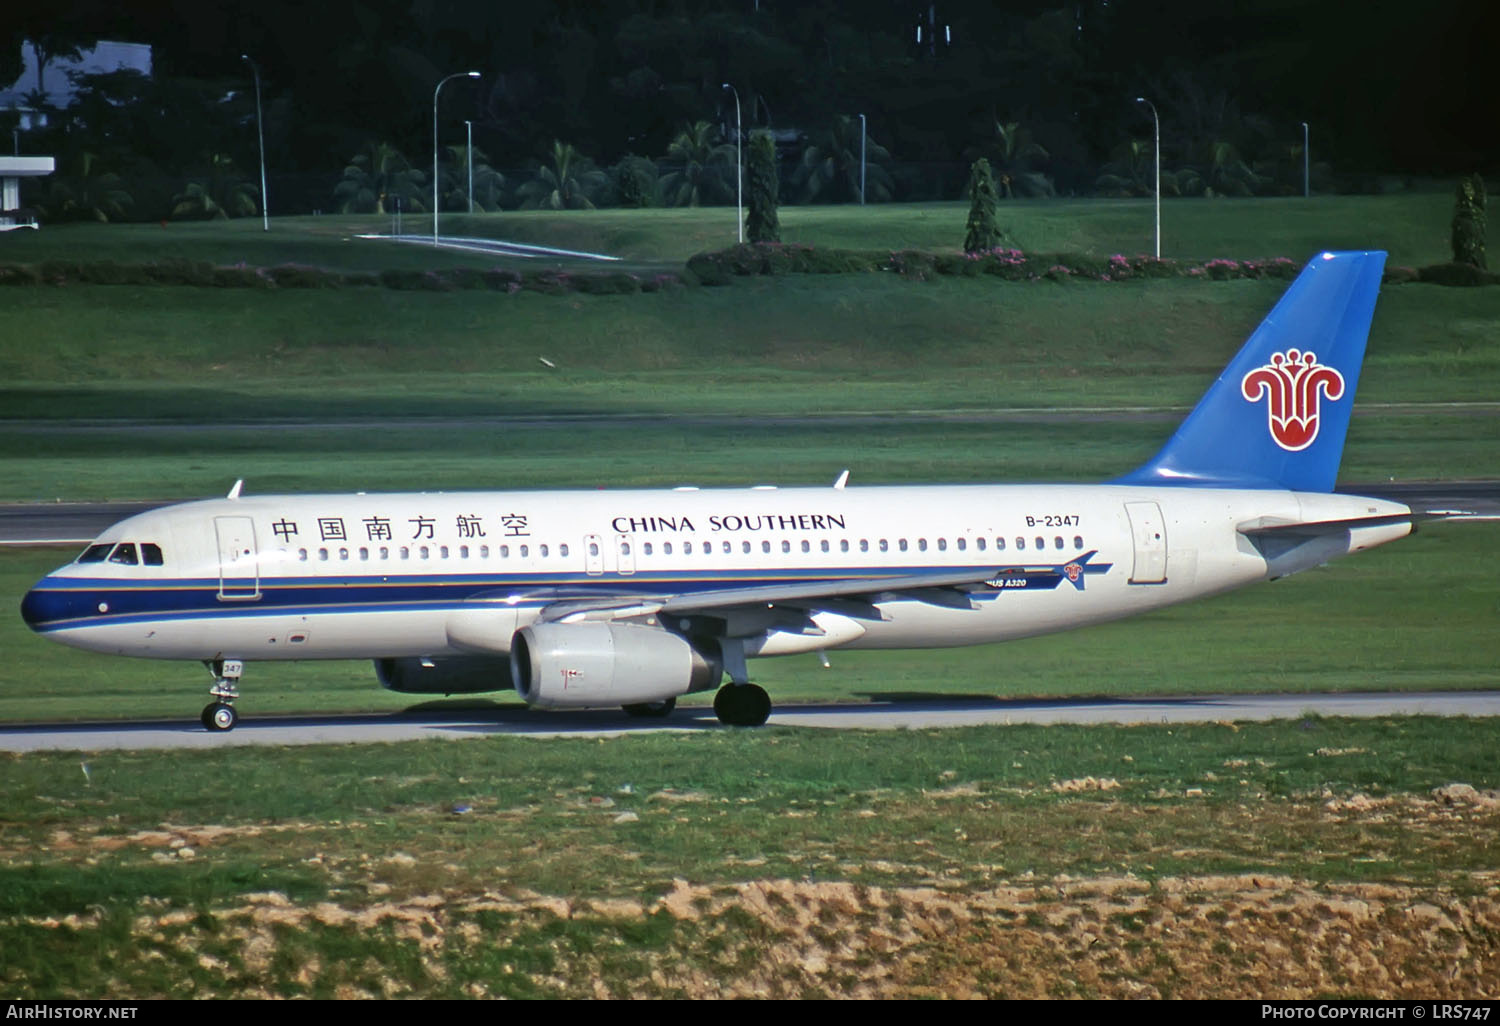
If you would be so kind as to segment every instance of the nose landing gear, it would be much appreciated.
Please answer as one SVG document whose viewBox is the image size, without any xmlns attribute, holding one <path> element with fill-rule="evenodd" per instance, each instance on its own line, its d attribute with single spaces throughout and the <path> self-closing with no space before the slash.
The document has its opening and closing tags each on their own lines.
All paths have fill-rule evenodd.
<svg viewBox="0 0 1500 1026">
<path fill-rule="evenodd" d="M 214 686 L 209 690 L 215 701 L 205 706 L 200 715 L 200 720 L 205 728 L 212 731 L 227 731 L 233 729 L 238 718 L 232 703 L 241 696 L 237 685 L 244 669 L 242 660 L 205 660 L 206 665 L 215 678 Z"/>
</svg>

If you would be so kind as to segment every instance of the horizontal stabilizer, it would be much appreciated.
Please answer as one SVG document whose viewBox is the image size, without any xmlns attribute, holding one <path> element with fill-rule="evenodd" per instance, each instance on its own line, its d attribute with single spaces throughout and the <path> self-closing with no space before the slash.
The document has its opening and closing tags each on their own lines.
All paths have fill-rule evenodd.
<svg viewBox="0 0 1500 1026">
<path fill-rule="evenodd" d="M 1265 535 L 1293 535 L 1312 536 L 1334 534 L 1357 528 L 1385 526 L 1413 521 L 1417 516 L 1408 512 L 1381 515 L 1314 521 L 1290 521 L 1279 518 L 1263 517 L 1237 525 L 1238 532 L 1251 537 Z"/>
</svg>

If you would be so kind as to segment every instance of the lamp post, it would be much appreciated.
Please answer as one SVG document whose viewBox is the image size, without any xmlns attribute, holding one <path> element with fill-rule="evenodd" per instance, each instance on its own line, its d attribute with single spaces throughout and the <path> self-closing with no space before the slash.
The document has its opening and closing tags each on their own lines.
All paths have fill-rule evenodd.
<svg viewBox="0 0 1500 1026">
<path fill-rule="evenodd" d="M 741 109 L 737 89 L 729 83 L 724 83 L 722 87 L 729 90 L 734 94 L 736 109 L 736 164 L 737 186 L 737 216 L 738 240 L 740 244 L 744 243 L 743 193 L 742 189 L 741 130 Z"/>
<path fill-rule="evenodd" d="M 254 61 L 243 53 L 240 58 L 250 65 L 254 77 L 256 96 L 258 145 L 260 168 L 261 192 L 261 202 L 263 217 L 263 231 L 269 232 L 268 207 L 266 189 L 266 180 L 260 83 L 258 69 Z"/>
<path fill-rule="evenodd" d="M 1304 198 L 1310 198 L 1309 127 L 1306 121 L 1301 123 L 1303 131 L 1303 144 Z"/>
<path fill-rule="evenodd" d="M 467 213 L 473 214 L 473 205 L 472 192 L 473 182 L 472 159 L 472 120 L 466 120 L 466 149 L 467 171 Z"/>
<path fill-rule="evenodd" d="M 1154 132 L 1155 172 L 1154 184 L 1155 204 L 1155 258 L 1160 261 L 1161 255 L 1160 200 L 1160 141 L 1159 118 L 1154 104 L 1142 97 L 1136 97 L 1137 102 L 1147 105 L 1151 110 L 1153 116 Z"/>
<path fill-rule="evenodd" d="M 454 73 L 441 79 L 434 91 L 433 110 L 433 246 L 437 246 L 439 235 L 439 197 L 438 174 L 438 98 L 442 86 L 452 79 L 462 77 L 479 78 L 480 74 L 477 70 L 463 73 Z"/>
<path fill-rule="evenodd" d="M 866 185 L 866 147 L 867 129 L 866 114 L 860 113 L 859 117 L 861 124 L 861 156 L 860 179 L 860 204 L 865 205 Z"/>
</svg>

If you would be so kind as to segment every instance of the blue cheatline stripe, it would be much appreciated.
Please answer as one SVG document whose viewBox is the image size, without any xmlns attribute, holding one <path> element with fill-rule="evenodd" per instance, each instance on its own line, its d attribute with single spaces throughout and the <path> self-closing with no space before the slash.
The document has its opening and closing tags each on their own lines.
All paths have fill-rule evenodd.
<svg viewBox="0 0 1500 1026">
<path fill-rule="evenodd" d="M 965 566 L 915 566 L 848 569 L 823 568 L 773 573 L 761 571 L 710 571 L 613 577 L 579 574 L 470 575 L 361 578 L 274 578 L 261 580 L 259 598 L 220 598 L 217 577 L 150 581 L 103 578 L 48 578 L 26 597 L 25 611 L 33 629 L 44 632 L 72 627 L 134 623 L 164 618 L 185 619 L 286 616 L 364 612 L 412 612 L 468 608 L 485 601 L 531 609 L 562 601 L 605 597 L 623 599 L 724 589 L 725 585 L 746 587 L 794 582 L 833 583 L 935 572 L 974 571 L 1026 582 L 1013 590 L 1054 589 L 1064 578 L 1063 564 L 1022 564 L 998 567 L 985 564 Z M 1112 564 L 1088 564 L 1091 553 L 1076 560 L 1088 576 L 1107 572 Z"/>
</svg>

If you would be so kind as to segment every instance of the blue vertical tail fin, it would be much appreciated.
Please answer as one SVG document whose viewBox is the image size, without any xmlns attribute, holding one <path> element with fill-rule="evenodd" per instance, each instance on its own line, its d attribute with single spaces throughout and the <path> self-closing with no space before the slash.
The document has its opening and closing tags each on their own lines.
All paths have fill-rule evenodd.
<svg viewBox="0 0 1500 1026">
<path fill-rule="evenodd" d="M 1332 491 L 1336 480 L 1386 256 L 1384 252 L 1325 252 L 1312 259 L 1156 457 L 1116 483 Z"/>
</svg>

